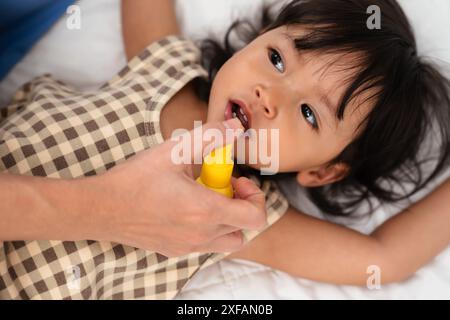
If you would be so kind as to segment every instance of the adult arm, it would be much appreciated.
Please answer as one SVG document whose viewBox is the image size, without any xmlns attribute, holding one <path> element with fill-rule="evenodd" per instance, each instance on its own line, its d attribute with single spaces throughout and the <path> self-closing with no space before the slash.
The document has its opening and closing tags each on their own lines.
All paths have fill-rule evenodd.
<svg viewBox="0 0 450 320">
<path fill-rule="evenodd" d="M 100 200 L 95 198 L 99 193 L 95 186 L 93 178 L 69 180 L 50 179 L 41 177 L 21 176 L 4 173 L 0 175 L 0 240 L 32 240 L 53 239 L 76 240 L 87 239 L 96 233 L 89 229 L 93 227 L 92 221 L 93 215 L 91 211 L 92 202 Z"/>
<path fill-rule="evenodd" d="M 141 152 L 98 176 L 68 180 L 59 180 L 46 178 L 0 174 L 0 240 L 6 241 L 21 240 L 86 240 L 111 241 L 158 252 L 167 256 L 178 256 L 193 252 L 221 252 L 236 251 L 242 247 L 243 241 L 241 229 L 259 229 L 265 224 L 265 196 L 250 180 L 242 178 L 234 182 L 236 187 L 244 193 L 237 199 L 229 199 L 206 188 L 194 181 L 194 164 L 177 164 L 171 159 L 173 147 L 178 143 L 170 140 L 151 149 Z M 238 120 L 234 119 L 221 123 L 210 123 L 187 133 L 191 135 L 192 140 L 202 138 L 202 131 L 214 128 L 222 132 L 223 137 L 227 137 L 226 143 L 231 143 L 230 138 L 236 139 L 237 134 L 230 134 L 230 130 L 243 131 Z M 210 140 L 200 140 L 200 143 L 195 143 L 192 151 L 192 160 L 201 156 L 205 147 L 212 145 Z M 216 140 L 214 144 L 218 146 L 225 142 Z"/>
</svg>

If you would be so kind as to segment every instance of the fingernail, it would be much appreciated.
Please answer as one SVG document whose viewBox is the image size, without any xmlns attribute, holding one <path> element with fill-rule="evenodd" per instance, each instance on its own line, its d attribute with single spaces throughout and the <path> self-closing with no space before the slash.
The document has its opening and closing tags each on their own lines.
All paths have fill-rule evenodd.
<svg viewBox="0 0 450 320">
<path fill-rule="evenodd" d="M 231 129 L 235 130 L 239 129 L 243 129 L 243 127 L 239 119 L 235 118 L 234 118 L 223 122 L 223 124 L 227 129 Z"/>
</svg>

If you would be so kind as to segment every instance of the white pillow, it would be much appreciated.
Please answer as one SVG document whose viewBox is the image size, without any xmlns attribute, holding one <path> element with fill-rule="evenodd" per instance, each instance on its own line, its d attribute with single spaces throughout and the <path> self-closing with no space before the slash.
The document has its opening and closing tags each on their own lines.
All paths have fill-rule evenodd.
<svg viewBox="0 0 450 320">
<path fill-rule="evenodd" d="M 450 63 L 450 1 L 446 0 L 398 0 L 404 10 L 413 27 L 417 41 L 419 54 L 424 55 L 443 60 L 448 64 Z"/>
</svg>

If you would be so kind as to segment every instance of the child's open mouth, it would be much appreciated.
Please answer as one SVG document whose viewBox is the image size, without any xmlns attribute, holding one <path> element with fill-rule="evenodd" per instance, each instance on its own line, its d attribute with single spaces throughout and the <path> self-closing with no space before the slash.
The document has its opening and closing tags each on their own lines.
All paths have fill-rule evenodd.
<svg viewBox="0 0 450 320">
<path fill-rule="evenodd" d="M 238 118 L 243 126 L 245 131 L 247 131 L 250 127 L 250 116 L 246 109 L 245 104 L 240 101 L 235 100 L 231 100 L 228 104 L 225 111 L 225 116 L 226 120 L 233 118 Z"/>
</svg>

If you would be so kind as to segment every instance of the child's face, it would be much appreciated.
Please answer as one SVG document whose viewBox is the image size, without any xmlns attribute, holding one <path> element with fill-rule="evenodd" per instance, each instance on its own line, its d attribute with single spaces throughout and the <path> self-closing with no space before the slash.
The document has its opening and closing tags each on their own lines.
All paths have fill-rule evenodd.
<svg viewBox="0 0 450 320">
<path fill-rule="evenodd" d="M 298 27 L 280 27 L 261 35 L 233 56 L 219 71 L 213 83 L 209 102 L 208 121 L 220 121 L 232 116 L 227 106 L 230 100 L 239 100 L 245 104 L 246 112 L 251 129 L 279 129 L 279 171 L 284 172 L 298 172 L 298 182 L 305 186 L 318 186 L 334 182 L 343 177 L 347 169 L 347 165 L 339 164 L 327 168 L 328 162 L 338 155 L 357 135 L 357 127 L 372 107 L 370 101 L 364 102 L 365 95 L 352 100 L 346 108 L 343 121 L 338 121 L 335 115 L 338 104 L 348 85 L 345 81 L 355 70 L 344 70 L 355 57 L 341 57 L 336 64 L 329 66 L 330 59 L 337 56 L 309 53 L 299 54 L 292 41 L 287 35 L 299 35 L 303 31 Z M 268 150 L 272 150 L 271 145 L 277 141 L 271 141 L 269 132 L 268 136 Z M 257 169 L 263 167 L 259 162 L 250 166 Z M 260 138 L 258 133 L 254 139 Z"/>
</svg>

